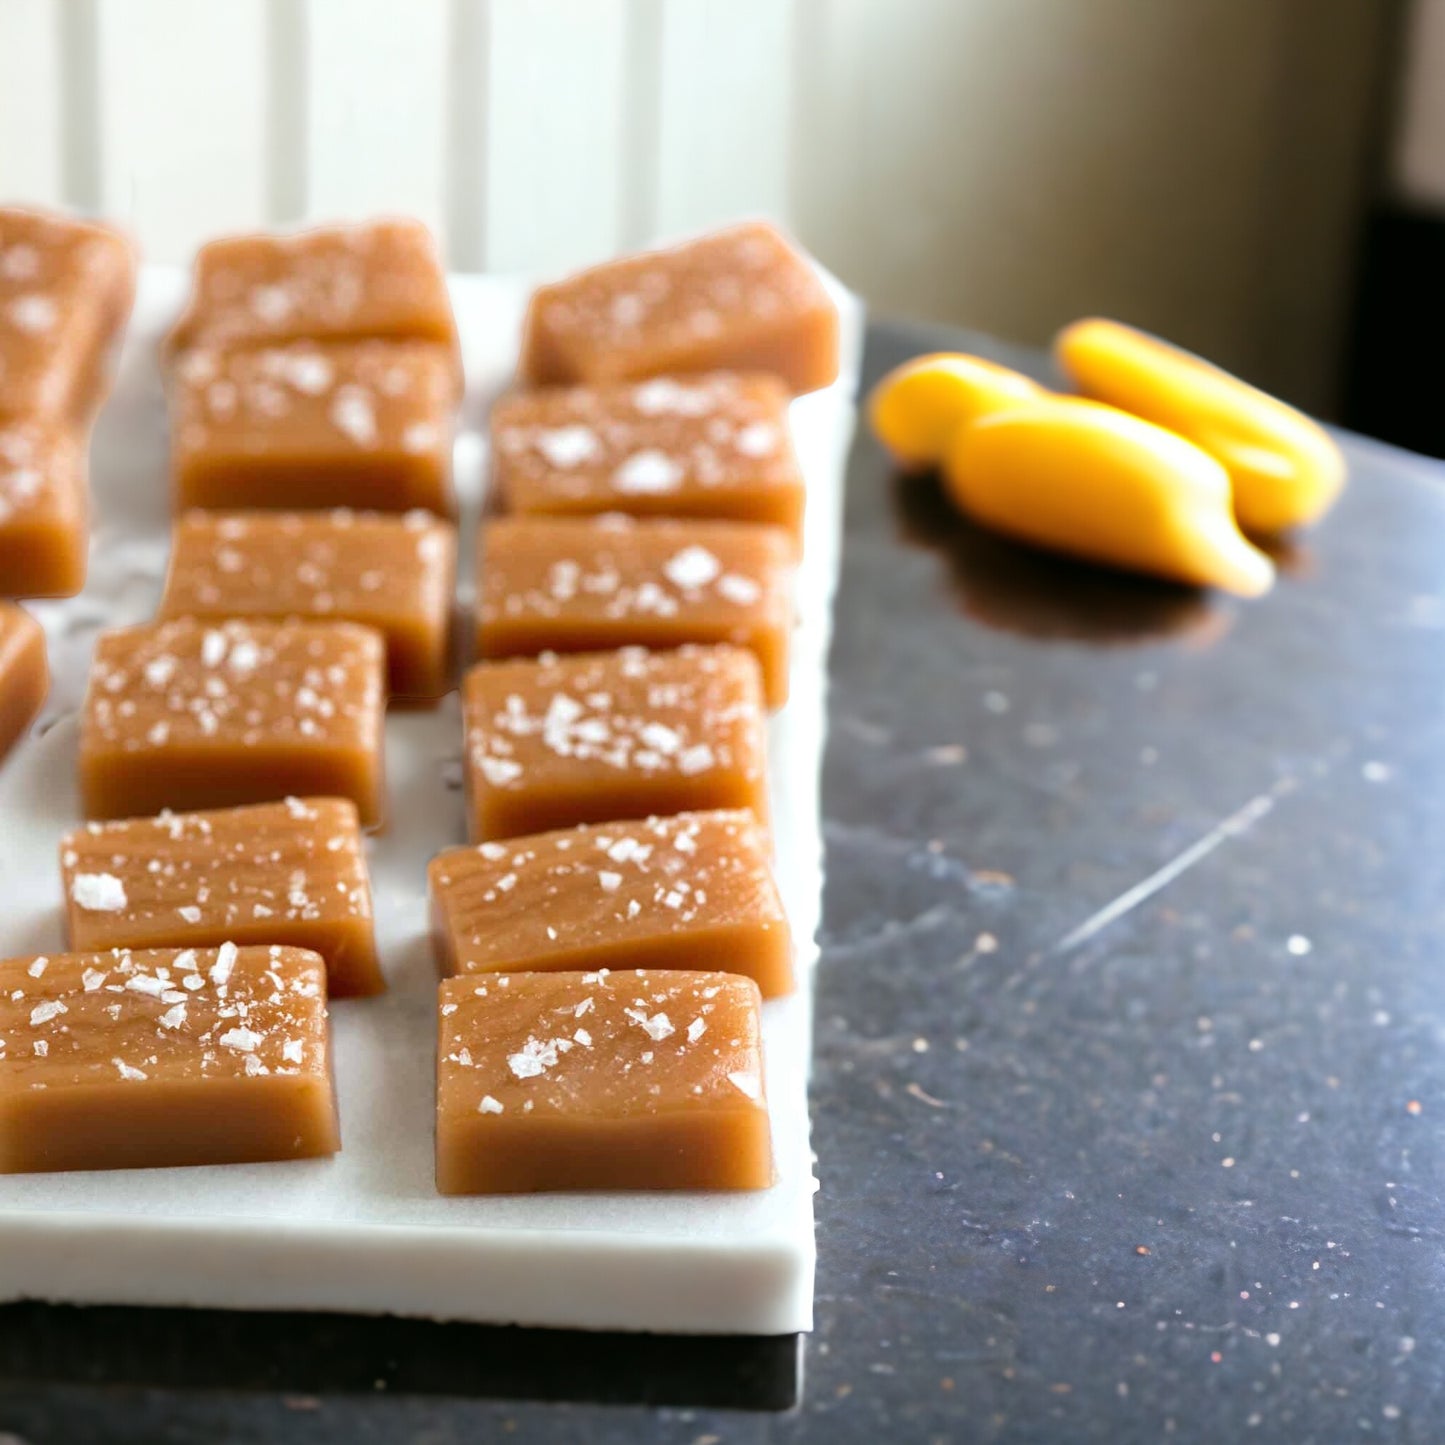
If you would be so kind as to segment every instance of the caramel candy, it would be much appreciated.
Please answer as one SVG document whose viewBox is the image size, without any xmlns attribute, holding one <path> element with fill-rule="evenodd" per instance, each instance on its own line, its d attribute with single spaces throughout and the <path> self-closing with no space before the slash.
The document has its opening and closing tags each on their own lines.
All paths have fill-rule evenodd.
<svg viewBox="0 0 1445 1445">
<path fill-rule="evenodd" d="M 664 648 L 690 643 L 728 642 L 753 649 L 762 665 L 767 705 L 780 707 L 787 698 L 789 641 L 793 621 L 791 551 L 787 535 L 776 528 L 737 523 L 657 520 L 639 522 L 616 516 L 598 519 L 504 518 L 487 523 L 480 535 L 477 652 L 484 659 L 599 650 L 630 645 Z"/>
<path fill-rule="evenodd" d="M 81 793 L 87 818 L 128 818 L 158 813 L 164 809 L 202 809 L 312 795 L 350 797 L 366 825 L 378 824 L 383 812 L 384 641 L 376 630 L 345 623 L 314 624 L 233 621 L 215 625 L 184 619 L 102 633 L 97 643 L 82 718 L 79 765 Z"/>
<path fill-rule="evenodd" d="M 109 353 L 128 316 L 134 299 L 136 256 L 129 239 L 109 226 L 26 209 L 0 207 L 0 416 L 79 423 L 88 421 L 103 399 Z"/>
<path fill-rule="evenodd" d="M 436 1150 L 436 1185 L 442 1194 L 492 1194 L 571 1190 L 733 1190 L 766 1188 L 773 1182 L 770 1127 L 763 1091 L 759 993 L 753 981 L 722 972 L 639 972 L 525 973 L 450 978 L 440 984 Z"/>
<path fill-rule="evenodd" d="M 423 511 L 400 517 L 339 510 L 326 513 L 189 513 L 175 524 L 168 576 L 159 612 L 160 617 L 333 619 L 373 626 L 386 638 L 391 693 L 403 697 L 436 698 L 450 689 L 450 628 L 456 565 L 455 528 Z"/>
<path fill-rule="evenodd" d="M 0 762 L 35 719 L 49 691 L 49 673 L 45 638 L 40 625 L 27 613 L 13 604 L 0 601 Z"/>
<path fill-rule="evenodd" d="M 340 1146 L 330 1070 L 324 965 L 320 957 L 303 949 L 223 946 L 214 950 L 73 953 L 0 961 L 0 1173 L 198 1165 L 288 1159 L 333 1154 Z"/>
<path fill-rule="evenodd" d="M 611 261 L 536 291 L 525 320 L 520 374 L 530 384 L 621 381 L 665 374 L 718 370 L 761 371 L 778 374 L 796 394 L 814 390 L 835 381 L 839 368 L 839 322 L 837 309 L 810 263 L 771 225 L 751 223 L 713 232 L 679 246 Z"/>
<path fill-rule="evenodd" d="M 0 417 L 0 596 L 67 597 L 80 592 L 86 579 L 89 536 L 89 496 L 86 475 L 86 446 L 75 424 Z"/>
<path fill-rule="evenodd" d="M 537 660 L 483 663 L 469 670 L 462 685 L 467 747 L 465 773 L 471 838 L 478 841 L 542 832 L 568 826 L 716 808 L 745 808 L 766 820 L 767 804 L 761 671 L 753 653 L 722 644 L 653 654 L 638 648 Z"/>
<path fill-rule="evenodd" d="M 213 946 L 223 942 L 281 944 L 312 950 L 324 957 L 331 996 L 370 995 L 384 990 L 374 939 L 371 894 L 355 806 L 344 799 L 288 799 L 283 802 L 218 811 L 89 824 L 66 836 L 60 850 L 68 945 L 75 950 Z"/>
<path fill-rule="evenodd" d="M 434 239 L 420 221 L 394 218 L 287 233 L 251 233 L 219 238 L 202 247 L 196 257 L 191 300 L 166 342 L 172 354 L 199 344 L 249 348 L 304 338 L 337 340 L 369 338 L 435 341 L 451 356 L 455 376 L 456 330 L 444 275 Z"/>
<path fill-rule="evenodd" d="M 454 510 L 451 469 L 454 396 L 449 352 L 436 344 L 369 341 L 320 343 L 305 341 L 282 347 L 229 351 L 206 347 L 189 350 L 176 368 L 171 389 L 172 479 L 176 507 L 309 509 L 344 506 L 399 512 L 421 507 L 446 515 Z"/>
<path fill-rule="evenodd" d="M 558 388 L 512 394 L 496 404 L 491 421 L 494 484 L 506 509 L 521 514 L 583 515 L 607 512 L 759 522 L 784 526 L 800 546 L 805 502 L 804 482 L 788 433 L 788 391 L 775 375 L 716 372 L 695 377 L 667 378 L 609 386 Z"/>
<path fill-rule="evenodd" d="M 793 987 L 791 938 L 769 862 L 767 837 L 751 813 L 716 811 L 649 819 L 638 823 L 589 826 L 443 852 L 431 862 L 428 873 L 438 957 L 447 973 L 592 970 L 610 968 L 723 970 L 753 978 L 766 998 L 786 993 Z"/>
</svg>

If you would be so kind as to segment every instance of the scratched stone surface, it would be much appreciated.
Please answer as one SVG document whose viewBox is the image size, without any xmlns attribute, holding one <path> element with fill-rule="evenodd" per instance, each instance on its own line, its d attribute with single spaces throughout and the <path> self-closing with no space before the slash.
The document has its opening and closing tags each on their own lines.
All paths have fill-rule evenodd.
<svg viewBox="0 0 1445 1445">
<path fill-rule="evenodd" d="M 851 470 L 824 787 L 828 868 L 813 1109 L 820 1162 L 818 1332 L 805 1343 L 799 1404 L 792 1343 L 648 1341 L 384 1322 L 22 1307 L 0 1311 L 0 1429 L 26 1442 L 457 1442 L 481 1439 L 706 1445 L 877 1442 L 1213 1442 L 1250 1440 L 1439 1442 L 1445 1435 L 1442 1123 L 1445 1119 L 1445 673 L 1445 469 L 1385 448 L 1348 440 L 1353 482 L 1336 514 L 1281 561 L 1281 584 L 1264 602 L 1237 603 L 1045 559 L 979 533 L 951 514 L 933 481 L 894 479 L 868 437 L 859 438 Z M 883 326 L 872 332 L 869 375 L 919 351 L 966 344 L 1037 369 L 1039 359 L 951 333 Z"/>
</svg>

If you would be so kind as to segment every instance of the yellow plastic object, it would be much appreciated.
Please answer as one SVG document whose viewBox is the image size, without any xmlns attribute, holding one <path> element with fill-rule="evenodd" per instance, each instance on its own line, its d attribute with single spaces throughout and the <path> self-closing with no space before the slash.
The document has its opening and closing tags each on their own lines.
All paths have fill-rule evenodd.
<svg viewBox="0 0 1445 1445">
<path fill-rule="evenodd" d="M 939 353 L 921 356 L 894 369 L 875 386 L 867 403 L 872 430 L 900 467 L 909 470 L 923 469 L 940 464 L 954 430 L 962 423 L 1007 407 L 1047 396 L 1048 392 L 1023 374 L 972 355 L 953 353 Z"/>
<path fill-rule="evenodd" d="M 1259 596 L 1273 585 L 1273 563 L 1241 535 L 1230 508 L 1230 479 L 1221 464 L 1184 438 L 1122 411 L 1078 398 L 1053 397 L 983 417 L 956 430 L 943 464 L 946 486 L 960 507 L 982 524 L 1026 542 L 1091 560 L 1193 584 L 1214 586 L 1246 596 Z"/>
<path fill-rule="evenodd" d="M 1120 408 L 1185 436 L 1221 462 L 1231 477 L 1235 514 L 1246 531 L 1271 535 L 1318 519 L 1336 499 L 1346 478 L 1343 454 L 1324 430 L 1304 414 L 1201 359 L 1128 326 L 1102 319 L 1085 319 L 1066 327 L 1055 340 L 1055 358 L 1083 395 Z"/>
</svg>

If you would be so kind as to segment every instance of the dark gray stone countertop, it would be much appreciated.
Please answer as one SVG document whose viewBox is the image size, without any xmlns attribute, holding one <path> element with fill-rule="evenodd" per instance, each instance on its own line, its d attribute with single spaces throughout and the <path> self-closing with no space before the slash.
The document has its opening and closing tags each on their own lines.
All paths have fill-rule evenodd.
<svg viewBox="0 0 1445 1445">
<path fill-rule="evenodd" d="M 1409 455 L 1346 437 L 1353 480 L 1336 512 L 1290 552 L 1270 598 L 1241 604 L 1041 558 L 973 530 L 947 509 L 934 481 L 895 479 L 866 434 L 852 455 L 825 770 L 827 877 L 813 1109 L 820 1171 L 818 1329 L 803 1345 L 801 1403 L 781 1411 L 795 1388 L 793 1343 L 654 1341 L 339 1319 L 10 1307 L 0 1311 L 0 1428 L 30 1442 L 311 1445 L 492 1440 L 713 1445 L 987 1442 L 1437 1442 L 1445 1438 L 1445 1155 L 1445 673 L 1445 470 Z M 871 330 L 869 378 L 909 355 L 948 344 L 1039 364 L 960 334 L 886 325 Z"/>
</svg>

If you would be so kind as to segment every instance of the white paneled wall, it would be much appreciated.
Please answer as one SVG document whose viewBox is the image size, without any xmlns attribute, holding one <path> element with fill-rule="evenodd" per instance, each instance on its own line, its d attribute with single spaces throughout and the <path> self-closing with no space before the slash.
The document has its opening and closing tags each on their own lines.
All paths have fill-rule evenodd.
<svg viewBox="0 0 1445 1445">
<path fill-rule="evenodd" d="M 1347 305 L 1350 258 L 1391 6 L 1379 0 L 0 0 L 0 198 L 66 203 L 128 220 L 154 259 L 184 259 L 202 237 L 225 229 L 398 209 L 437 225 L 454 267 L 554 271 L 743 213 L 777 215 L 876 305 L 1040 341 L 1071 315 L 1104 309 L 1168 333 L 1309 404 L 1324 400 Z"/>
</svg>

